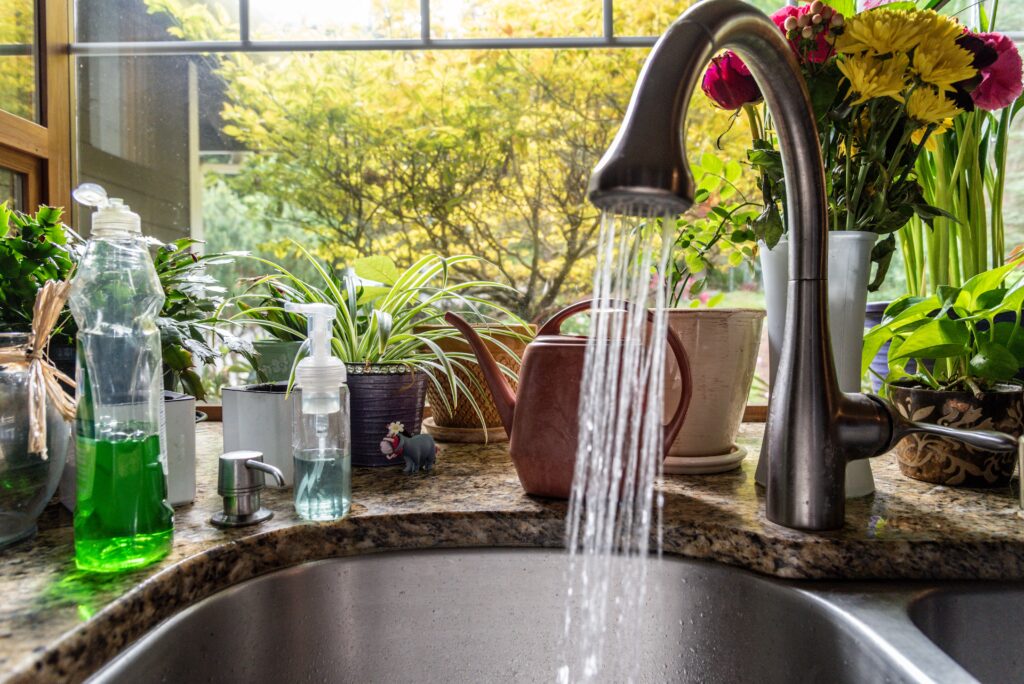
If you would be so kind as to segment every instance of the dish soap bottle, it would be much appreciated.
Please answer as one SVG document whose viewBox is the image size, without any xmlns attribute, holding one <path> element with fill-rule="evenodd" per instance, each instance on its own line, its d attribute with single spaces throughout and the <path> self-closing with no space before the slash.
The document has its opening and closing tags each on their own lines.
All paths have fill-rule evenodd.
<svg viewBox="0 0 1024 684">
<path fill-rule="evenodd" d="M 297 514 L 306 520 L 323 521 L 339 519 L 348 514 L 351 501 L 351 451 L 349 401 L 345 365 L 331 353 L 332 328 L 335 315 L 334 307 L 321 303 L 299 304 L 288 302 L 285 307 L 287 311 L 308 316 L 307 337 L 310 354 L 301 360 L 296 367 L 296 382 L 300 397 L 294 402 L 293 443 L 294 467 L 294 501 Z"/>
<path fill-rule="evenodd" d="M 75 197 L 84 204 L 98 207 L 92 218 L 92 234 L 72 282 L 69 306 L 78 326 L 78 405 L 76 421 L 77 503 L 74 518 L 75 561 L 79 569 L 98 572 L 114 572 L 144 566 L 166 555 L 172 547 L 173 510 L 167 502 L 166 459 L 164 450 L 161 340 L 155 321 L 165 297 L 140 226 L 140 217 L 119 199 L 108 199 L 101 187 L 90 184 L 76 190 Z"/>
</svg>

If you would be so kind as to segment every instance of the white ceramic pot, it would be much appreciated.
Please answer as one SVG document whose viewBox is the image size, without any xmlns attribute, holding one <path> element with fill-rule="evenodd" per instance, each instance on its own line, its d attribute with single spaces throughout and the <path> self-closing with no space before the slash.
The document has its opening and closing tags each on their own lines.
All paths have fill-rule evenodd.
<svg viewBox="0 0 1024 684">
<path fill-rule="evenodd" d="M 286 397 L 287 382 L 224 388 L 222 395 L 223 442 L 225 453 L 240 450 L 253 450 L 263 453 L 265 463 L 275 466 L 282 472 L 286 486 L 292 486 L 294 473 L 292 435 L 293 407 L 294 394 Z M 267 486 L 276 486 L 271 478 L 267 478 Z"/>
<path fill-rule="evenodd" d="M 666 463 L 666 472 L 720 472 L 736 468 L 745 454 L 736 448 L 735 441 L 743 415 L 754 374 L 765 311 L 750 309 L 674 309 L 668 311 L 668 325 L 679 337 L 691 360 L 693 394 L 684 425 L 669 449 L 669 459 Z M 670 351 L 666 363 L 665 392 L 665 420 L 669 419 L 677 404 L 681 389 L 681 379 Z M 712 466 L 709 457 L 722 457 L 731 453 L 734 458 L 716 458 Z"/>
<path fill-rule="evenodd" d="M 829 324 L 833 355 L 840 389 L 845 392 L 859 392 L 861 388 L 861 353 L 864 331 L 865 310 L 871 262 L 870 255 L 877 237 L 874 233 L 858 231 L 832 231 L 828 237 L 828 292 Z M 772 251 L 761 245 L 760 255 L 766 300 L 769 347 L 770 387 L 773 382 L 782 348 L 789 276 L 789 245 L 787 240 L 781 240 Z M 846 496 L 850 498 L 867 495 L 875 491 L 869 460 L 861 459 L 848 464 L 846 474 Z M 756 480 L 762 484 L 766 482 L 767 464 L 763 456 L 757 470 Z"/>
<path fill-rule="evenodd" d="M 196 489 L 196 399 L 190 395 L 170 392 L 165 392 L 164 402 L 165 424 L 165 451 L 167 459 L 168 479 L 167 495 L 169 503 L 173 506 L 194 502 Z"/>
</svg>

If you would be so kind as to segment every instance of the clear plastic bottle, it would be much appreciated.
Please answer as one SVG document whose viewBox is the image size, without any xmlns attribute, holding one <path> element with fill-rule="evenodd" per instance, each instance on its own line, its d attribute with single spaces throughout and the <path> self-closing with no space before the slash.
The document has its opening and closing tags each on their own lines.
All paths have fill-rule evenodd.
<svg viewBox="0 0 1024 684">
<path fill-rule="evenodd" d="M 331 354 L 331 331 L 335 313 L 334 308 L 326 304 L 289 304 L 286 310 L 307 315 L 310 355 L 300 361 L 296 369 L 299 397 L 295 404 L 293 428 L 294 482 L 294 501 L 297 514 L 306 520 L 323 521 L 340 519 L 349 513 L 351 501 L 351 453 L 349 399 L 345 365 Z"/>
<path fill-rule="evenodd" d="M 98 572 L 113 572 L 145 566 L 170 552 L 173 532 L 173 510 L 167 502 L 165 441 L 162 432 L 162 362 L 160 336 L 155 321 L 165 297 L 140 227 L 140 218 L 119 200 L 102 197 L 92 218 L 92 235 L 71 286 L 70 307 L 78 326 L 78 410 L 76 424 L 77 502 L 74 518 L 75 555 L 78 568 Z"/>
</svg>

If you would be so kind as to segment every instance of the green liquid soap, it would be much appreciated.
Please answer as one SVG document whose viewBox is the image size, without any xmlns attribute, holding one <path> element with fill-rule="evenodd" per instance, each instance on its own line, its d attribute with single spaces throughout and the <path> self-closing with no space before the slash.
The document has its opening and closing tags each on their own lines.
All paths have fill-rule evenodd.
<svg viewBox="0 0 1024 684">
<path fill-rule="evenodd" d="M 171 549 L 173 532 L 173 510 L 166 502 L 166 479 L 160 459 L 159 435 L 152 435 L 144 439 L 129 439 L 117 441 L 95 440 L 80 436 L 77 440 L 77 506 L 74 519 L 76 564 L 79 569 L 94 572 L 116 572 L 145 566 L 167 555 Z"/>
</svg>

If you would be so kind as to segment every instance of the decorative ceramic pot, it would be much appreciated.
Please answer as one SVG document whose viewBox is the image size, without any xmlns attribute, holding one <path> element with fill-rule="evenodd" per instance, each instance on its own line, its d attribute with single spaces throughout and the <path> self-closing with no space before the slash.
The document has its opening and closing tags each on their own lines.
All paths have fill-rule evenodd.
<svg viewBox="0 0 1024 684">
<path fill-rule="evenodd" d="M 296 356 L 303 343 L 299 341 L 263 340 L 258 340 L 253 342 L 255 353 L 255 369 L 260 383 L 287 382 Z"/>
<path fill-rule="evenodd" d="M 866 302 L 871 262 L 870 257 L 877 234 L 863 231 L 830 231 L 828 237 L 828 301 L 830 338 L 839 387 L 843 392 L 859 392 L 861 385 L 861 353 L 863 342 Z M 781 354 L 786 314 L 789 277 L 789 242 L 783 239 L 770 251 L 762 244 L 760 254 L 766 300 L 769 346 L 770 385 L 774 378 Z M 846 494 L 848 498 L 867 495 L 875 491 L 869 460 L 861 459 L 848 463 L 846 471 Z M 766 450 L 763 446 L 756 476 L 757 482 L 764 485 L 767 479 Z"/>
<path fill-rule="evenodd" d="M 1005 385 L 976 397 L 971 392 L 939 391 L 924 388 L 893 385 L 889 389 L 889 397 L 899 413 L 908 419 L 963 429 L 995 430 L 1020 437 L 1024 431 L 1024 389 L 1015 386 Z M 1018 457 L 1015 452 L 993 452 L 975 448 L 953 439 L 934 435 L 914 434 L 903 439 L 895 448 L 901 472 L 911 478 L 936 484 L 971 487 L 993 487 L 1008 485 Z"/>
<path fill-rule="evenodd" d="M 682 466 L 694 465 L 702 473 L 730 470 L 738 466 L 745 453 L 736 448 L 735 441 L 747 401 L 755 370 L 765 312 L 759 309 L 674 309 L 668 311 L 668 325 L 677 335 L 692 358 L 700 359 L 700 363 L 692 364 L 693 395 L 687 418 L 670 448 L 665 468 L 668 473 L 675 457 L 688 459 Z M 681 389 L 681 379 L 671 352 L 667 350 L 665 389 L 665 415 L 666 421 L 677 404 Z M 735 452 L 735 457 L 710 470 L 695 457 L 716 457 Z M 678 472 L 686 472 L 685 466 Z"/>
<path fill-rule="evenodd" d="M 414 435 L 420 434 L 428 381 L 426 373 L 412 370 L 402 364 L 346 364 L 348 375 L 347 382 L 350 392 L 352 463 L 356 466 L 391 466 L 404 465 L 402 459 L 387 459 L 380 449 L 381 440 L 387 435 L 389 423 L 402 422 L 406 431 Z"/>
<path fill-rule="evenodd" d="M 441 380 L 443 392 L 432 383 L 427 385 L 427 401 L 431 408 L 431 415 L 434 424 L 442 428 L 476 429 L 481 427 L 480 418 L 470 402 L 463 398 L 456 402 L 450 392 L 446 381 Z M 535 334 L 535 328 L 515 328 L 475 325 L 475 329 L 498 339 L 505 349 L 490 340 L 485 342 L 494 359 L 518 375 L 522 356 L 528 342 Z M 469 372 L 455 371 L 456 376 L 470 389 L 471 395 L 483 414 L 485 427 L 503 431 L 500 415 L 487 388 L 487 382 L 476 360 L 462 360 Z M 468 343 L 460 336 L 440 339 L 436 342 L 444 353 L 462 353 L 472 357 L 472 351 Z M 514 392 L 518 380 L 508 378 Z"/>
</svg>

